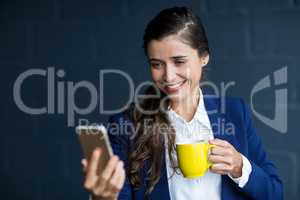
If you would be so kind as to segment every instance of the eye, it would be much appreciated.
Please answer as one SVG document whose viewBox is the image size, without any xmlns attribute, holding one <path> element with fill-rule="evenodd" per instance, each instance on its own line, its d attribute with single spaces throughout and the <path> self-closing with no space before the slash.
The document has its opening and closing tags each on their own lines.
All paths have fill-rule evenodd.
<svg viewBox="0 0 300 200">
<path fill-rule="evenodd" d="M 182 65 L 186 63 L 186 61 L 182 60 L 177 60 L 176 59 L 175 64 L 178 66 Z"/>
<path fill-rule="evenodd" d="M 162 64 L 158 62 L 156 63 L 152 62 L 151 64 L 150 62 L 150 66 L 154 68 L 158 69 L 162 67 Z"/>
</svg>

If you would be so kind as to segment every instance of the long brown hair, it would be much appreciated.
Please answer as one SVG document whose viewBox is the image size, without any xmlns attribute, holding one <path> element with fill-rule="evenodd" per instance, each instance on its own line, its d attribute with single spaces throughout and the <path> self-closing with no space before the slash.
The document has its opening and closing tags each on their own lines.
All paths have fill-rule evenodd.
<svg viewBox="0 0 300 200">
<path fill-rule="evenodd" d="M 153 85 L 145 91 L 145 94 L 154 96 L 157 98 L 148 98 L 136 104 L 129 112 L 134 125 L 138 128 L 132 141 L 132 148 L 129 154 L 129 167 L 128 174 L 130 183 L 135 187 L 139 187 L 145 180 L 141 180 L 141 173 L 143 173 L 144 165 L 146 163 L 150 163 L 146 172 L 147 183 L 146 196 L 150 194 L 159 180 L 161 175 L 162 161 L 163 163 L 165 143 L 167 145 L 169 158 L 170 158 L 172 168 L 176 171 L 177 164 L 173 155 L 175 148 L 175 131 L 171 125 L 166 112 L 169 102 L 168 96 Z M 174 7 L 163 10 L 149 22 L 145 30 L 143 47 L 147 57 L 147 46 L 151 40 L 159 40 L 170 35 L 178 35 L 185 43 L 198 50 L 199 57 L 205 53 L 209 55 L 209 50 L 208 43 L 205 31 L 201 21 L 191 10 L 185 7 Z M 163 132 L 160 125 L 164 125 Z M 150 113 L 146 111 L 153 111 Z"/>
</svg>

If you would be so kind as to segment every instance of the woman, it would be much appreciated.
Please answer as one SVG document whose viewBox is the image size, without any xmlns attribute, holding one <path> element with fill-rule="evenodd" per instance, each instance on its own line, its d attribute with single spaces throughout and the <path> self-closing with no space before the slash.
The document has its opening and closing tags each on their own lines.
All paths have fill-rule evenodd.
<svg viewBox="0 0 300 200">
<path fill-rule="evenodd" d="M 249 111 L 242 99 L 226 98 L 223 103 L 220 98 L 208 98 L 200 87 L 202 71 L 209 61 L 209 47 L 204 28 L 199 18 L 194 15 L 190 10 L 184 7 L 176 7 L 162 10 L 147 26 L 144 36 L 144 49 L 149 62 L 154 85 L 149 87 L 145 93 L 153 96 L 130 106 L 127 111 L 111 117 L 110 124 L 120 127 L 126 123 L 132 124 L 135 129 L 130 126 L 124 129 L 109 127 L 109 134 L 115 156 L 111 159 L 101 175 L 96 176 L 96 168 L 102 149 L 95 150 L 90 162 L 82 161 L 83 167 L 86 174 L 84 187 L 90 191 L 94 199 L 170 199 L 175 200 L 208 199 L 212 200 L 223 199 L 246 199 L 271 200 L 283 198 L 282 185 L 275 168 L 268 158 L 254 127 Z M 196 139 L 204 132 L 211 135 L 210 143 L 214 145 L 209 156 L 209 160 L 212 164 L 209 171 L 202 177 L 194 179 L 185 179 L 178 169 L 175 148 L 176 142 L 188 139 Z M 232 125 L 233 129 L 227 130 L 218 128 L 219 121 Z M 222 104 L 226 109 L 225 114 L 220 111 Z"/>
</svg>

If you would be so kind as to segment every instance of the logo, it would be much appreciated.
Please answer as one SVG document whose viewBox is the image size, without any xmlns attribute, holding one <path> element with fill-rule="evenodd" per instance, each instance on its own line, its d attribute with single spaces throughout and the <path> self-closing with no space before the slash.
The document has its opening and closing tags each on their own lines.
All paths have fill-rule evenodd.
<svg viewBox="0 0 300 200">
<path fill-rule="evenodd" d="M 256 84 L 251 91 L 250 100 L 251 104 L 251 108 L 255 116 L 264 123 L 270 127 L 281 133 L 287 133 L 287 128 L 288 130 L 287 124 L 288 112 L 287 103 L 288 93 L 287 88 L 284 88 L 276 89 L 277 87 L 281 87 L 287 83 L 287 67 L 284 67 L 274 72 L 273 71 L 273 76 L 267 75 L 269 76 L 266 76 L 258 82 Z M 275 89 L 275 107 L 274 118 L 272 119 L 265 116 L 256 111 L 253 105 L 253 98 L 256 93 L 266 89 Z M 273 77 L 274 82 L 274 86 L 272 87 L 271 81 L 271 77 Z M 269 101 L 272 102 L 274 101 Z"/>
</svg>

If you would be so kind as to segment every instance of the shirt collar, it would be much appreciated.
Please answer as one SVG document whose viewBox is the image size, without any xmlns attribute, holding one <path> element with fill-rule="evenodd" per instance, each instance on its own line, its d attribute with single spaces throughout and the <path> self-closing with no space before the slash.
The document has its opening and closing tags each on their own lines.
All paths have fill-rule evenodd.
<svg viewBox="0 0 300 200">
<path fill-rule="evenodd" d="M 201 89 L 199 86 L 199 93 L 200 91 L 199 99 L 196 112 L 195 113 L 191 121 L 189 122 L 192 122 L 194 120 L 198 120 L 199 122 L 203 122 L 204 119 L 205 121 L 205 119 L 204 115 L 205 116 L 207 115 L 204 103 L 203 94 Z M 185 121 L 182 117 L 177 114 L 171 107 L 169 104 L 168 109 L 169 113 L 176 117 L 176 118 L 180 118 L 181 120 Z"/>
</svg>

